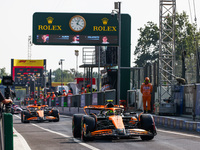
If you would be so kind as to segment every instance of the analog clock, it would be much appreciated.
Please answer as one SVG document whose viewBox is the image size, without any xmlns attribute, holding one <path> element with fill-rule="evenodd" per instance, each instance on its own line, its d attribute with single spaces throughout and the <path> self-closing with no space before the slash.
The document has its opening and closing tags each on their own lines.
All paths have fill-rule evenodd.
<svg viewBox="0 0 200 150">
<path fill-rule="evenodd" d="M 80 32 L 83 31 L 86 26 L 86 22 L 84 18 L 82 16 L 78 15 L 74 16 L 70 19 L 69 24 L 70 27 L 72 31 L 76 32 Z"/>
</svg>

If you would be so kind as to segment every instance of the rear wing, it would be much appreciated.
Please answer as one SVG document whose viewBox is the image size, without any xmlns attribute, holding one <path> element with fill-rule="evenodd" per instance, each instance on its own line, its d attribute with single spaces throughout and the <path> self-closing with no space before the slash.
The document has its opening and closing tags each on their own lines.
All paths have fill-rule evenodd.
<svg viewBox="0 0 200 150">
<path fill-rule="evenodd" d="M 86 110 L 104 110 L 117 109 L 124 109 L 124 106 L 122 105 L 114 105 L 114 107 L 107 107 L 107 105 L 88 105 L 90 106 L 85 106 L 84 109 L 85 114 L 87 114 Z"/>
</svg>

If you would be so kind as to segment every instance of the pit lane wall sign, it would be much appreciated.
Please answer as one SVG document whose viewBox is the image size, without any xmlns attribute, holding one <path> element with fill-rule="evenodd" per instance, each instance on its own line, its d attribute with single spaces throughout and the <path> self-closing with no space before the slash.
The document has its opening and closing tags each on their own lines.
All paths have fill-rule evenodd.
<svg viewBox="0 0 200 150">
<path fill-rule="evenodd" d="M 101 45 L 118 46 L 118 26 L 117 15 L 113 16 L 110 14 L 91 13 L 93 14 L 85 13 L 46 13 L 38 12 L 33 14 L 33 43 L 37 45 Z"/>
</svg>

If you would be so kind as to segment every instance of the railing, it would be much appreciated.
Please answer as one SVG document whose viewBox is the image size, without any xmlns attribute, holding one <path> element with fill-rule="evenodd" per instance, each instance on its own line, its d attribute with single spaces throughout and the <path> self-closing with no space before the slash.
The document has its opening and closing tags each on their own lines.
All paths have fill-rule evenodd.
<svg viewBox="0 0 200 150">
<path fill-rule="evenodd" d="M 175 115 L 187 115 L 191 116 L 195 120 L 196 116 L 200 117 L 200 84 L 191 85 L 177 86 L 172 90 L 174 94 L 172 99 L 175 105 L 176 109 Z M 51 98 L 47 99 L 47 101 L 41 100 L 41 104 L 46 104 L 53 107 L 55 106 L 60 107 L 70 107 L 69 109 L 72 107 L 76 107 L 79 109 L 78 110 L 88 105 L 104 105 L 106 101 L 107 100 L 112 99 L 115 103 L 116 97 L 116 91 L 114 90 L 108 90 L 110 91 L 101 92 L 87 93 L 79 95 L 75 95 L 66 97 L 58 97 L 53 99 Z M 142 110 L 142 96 L 139 90 L 128 90 L 127 93 L 127 100 L 121 100 L 121 104 L 125 106 L 127 111 L 131 111 Z M 154 102 L 152 99 L 152 111 L 155 113 L 159 112 L 159 108 L 158 110 L 160 104 L 156 102 L 156 97 L 155 98 Z M 33 103 L 33 101 L 25 101 L 26 105 L 29 104 Z M 156 93 L 155 93 L 155 97 L 158 94 Z"/>
<path fill-rule="evenodd" d="M 49 98 L 45 101 L 44 99 L 40 100 L 40 103 L 43 105 L 47 105 L 51 107 L 56 107 L 54 106 L 61 107 L 83 107 L 89 105 L 104 105 L 107 99 L 108 100 L 113 100 L 115 103 L 116 95 L 116 90 L 108 90 L 104 92 L 102 92 L 86 93 L 78 95 L 70 95 L 66 97 L 60 96 L 62 97 L 57 97 L 53 98 L 51 97 Z M 25 99 L 24 103 L 25 105 L 34 104 L 34 101 L 26 101 Z"/>
</svg>

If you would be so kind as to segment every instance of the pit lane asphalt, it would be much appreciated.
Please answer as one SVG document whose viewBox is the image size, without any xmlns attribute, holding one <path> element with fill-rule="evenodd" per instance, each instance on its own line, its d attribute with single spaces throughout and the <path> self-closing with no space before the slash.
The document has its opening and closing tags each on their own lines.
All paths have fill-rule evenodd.
<svg viewBox="0 0 200 150">
<path fill-rule="evenodd" d="M 143 141 L 138 137 L 130 139 L 121 139 L 117 140 L 105 139 L 97 139 L 93 141 L 89 142 L 81 142 L 80 139 L 75 139 L 72 137 L 71 124 L 72 117 L 68 116 L 60 115 L 60 122 L 48 122 L 36 123 L 38 122 L 24 123 L 26 124 L 21 123 L 19 115 L 13 115 L 13 126 L 17 132 L 21 134 L 25 139 L 32 150 L 79 150 L 96 149 L 109 150 L 113 149 L 118 150 L 131 150 L 135 149 L 140 150 L 161 150 L 159 149 L 166 150 L 186 150 L 199 149 L 200 145 L 200 134 L 193 134 L 185 132 L 177 131 L 173 129 L 169 129 L 163 128 L 158 127 L 158 134 L 153 140 L 149 141 Z"/>
</svg>

